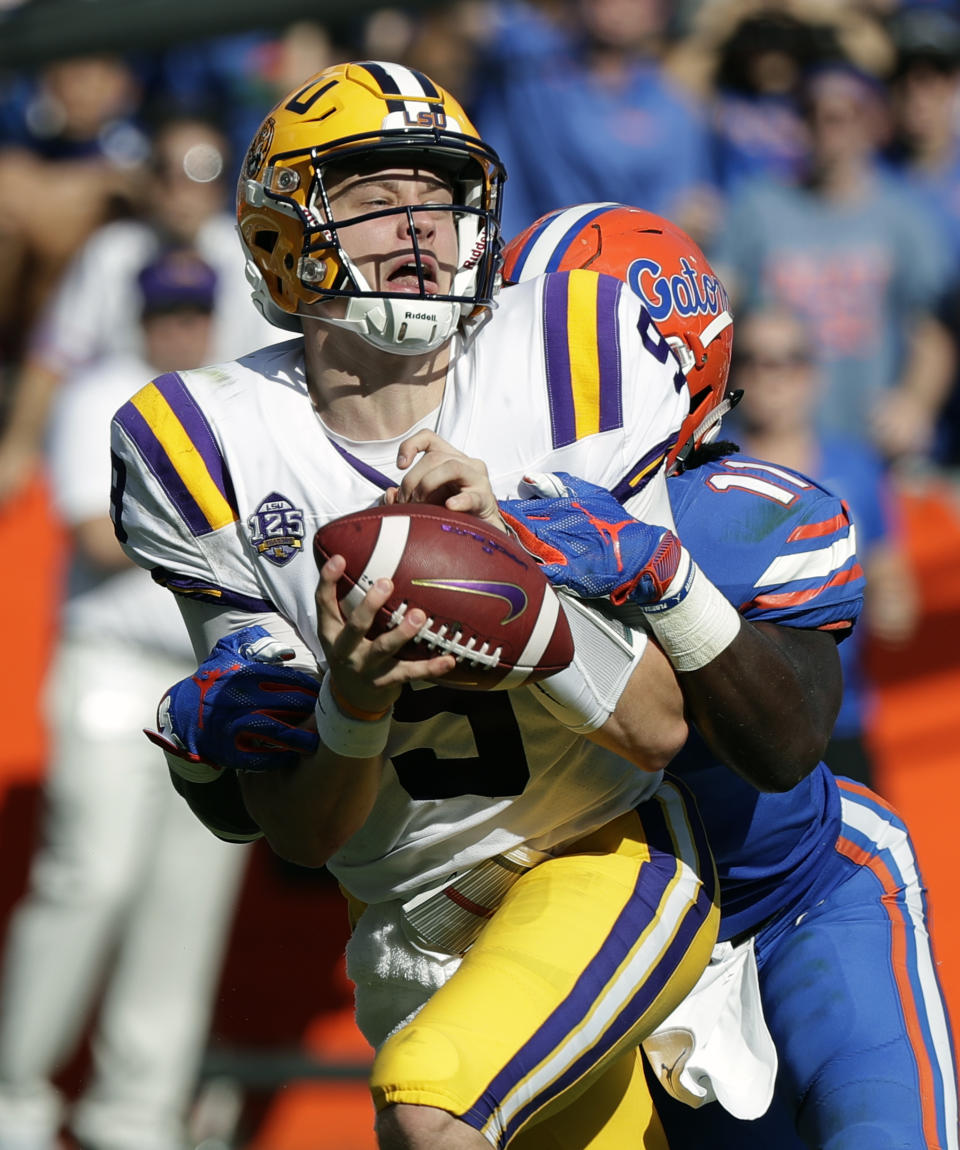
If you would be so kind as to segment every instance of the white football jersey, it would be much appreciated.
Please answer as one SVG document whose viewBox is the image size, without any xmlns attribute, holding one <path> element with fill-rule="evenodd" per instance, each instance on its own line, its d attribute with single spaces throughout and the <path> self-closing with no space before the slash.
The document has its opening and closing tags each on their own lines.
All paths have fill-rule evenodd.
<svg viewBox="0 0 960 1150">
<path fill-rule="evenodd" d="M 402 477 L 395 464 L 396 442 L 355 444 L 328 436 L 312 404 L 305 380 L 302 339 L 260 350 L 236 362 L 164 376 L 147 385 L 119 410 L 113 422 L 114 516 L 118 536 L 130 556 L 176 593 L 248 611 L 277 612 L 291 623 L 323 667 L 316 630 L 313 534 L 328 520 L 377 503 L 385 487 Z M 518 483 L 526 472 L 564 470 L 610 488 L 636 515 L 650 522 L 671 524 L 663 465 L 688 407 L 688 394 L 677 362 L 640 305 L 617 281 L 581 270 L 531 280 L 503 292 L 493 316 L 457 340 L 436 425 L 437 434 L 470 456 L 484 459 L 498 498 L 516 497 Z M 352 895 L 368 903 L 405 896 L 523 842 L 543 851 L 573 841 L 636 804 L 659 780 L 557 724 L 526 688 L 502 692 L 459 691 L 441 684 L 405 690 L 396 706 L 379 798 L 365 824 L 328 865 Z"/>
</svg>

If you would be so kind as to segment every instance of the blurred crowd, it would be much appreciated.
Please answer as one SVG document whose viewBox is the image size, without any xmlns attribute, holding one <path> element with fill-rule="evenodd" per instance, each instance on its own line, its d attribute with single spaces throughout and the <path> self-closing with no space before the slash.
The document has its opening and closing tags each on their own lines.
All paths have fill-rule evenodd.
<svg viewBox="0 0 960 1150">
<path fill-rule="evenodd" d="M 244 150 L 269 105 L 303 78 L 343 58 L 393 59 L 422 70 L 456 94 L 507 166 L 503 235 L 509 239 L 546 211 L 582 201 L 620 201 L 669 216 L 697 238 L 729 291 L 736 322 L 734 383 L 745 395 L 724 433 L 754 454 L 798 469 L 835 488 L 853 507 L 870 586 L 863 636 L 895 644 L 909 637 L 918 612 L 897 515 L 897 485 L 960 466 L 960 3 L 862 0 L 457 0 L 444 5 L 384 5 L 330 29 L 318 21 L 183 44 L 154 53 L 61 58 L 25 73 L 0 73 L 0 515 L 42 469 L 74 547 L 64 600 L 50 716 L 54 739 L 47 813 L 28 892 L 7 935 L 0 1016 L 0 1150 L 49 1150 L 62 1115 L 49 1081 L 79 1035 L 109 954 L 122 956 L 102 1012 L 95 1076 L 73 1122 L 74 1135 L 91 1150 L 179 1150 L 185 1143 L 181 1125 L 202 1051 L 209 999 L 242 863 L 213 856 L 207 843 L 187 847 L 184 830 L 134 813 L 156 809 L 145 778 L 118 795 L 110 767 L 123 735 L 149 724 L 159 685 L 135 667 L 151 661 L 173 682 L 191 653 L 171 646 L 164 594 L 126 565 L 108 526 L 109 465 L 103 421 L 128 393 L 160 372 L 239 355 L 286 336 L 262 320 L 250 301 L 232 215 L 233 186 Z M 863 735 L 870 700 L 856 644 L 844 644 L 847 698 L 830 759 L 836 771 L 871 780 Z M 179 900 L 184 876 L 173 864 L 162 870 L 164 833 L 217 877 L 202 900 Z M 192 944 L 168 951 L 150 918 L 171 908 L 207 929 L 177 931 Z M 36 959 L 66 947 L 80 956 L 70 985 Z M 123 697 L 96 677 L 106 651 L 123 660 Z M 147 977 L 156 1016 L 150 1026 L 129 1025 Z M 102 831 L 105 810 L 133 811 L 121 834 Z M 187 1004 L 187 1020 L 157 1002 Z"/>
<path fill-rule="evenodd" d="M 816 420 L 821 429 L 867 439 L 888 462 L 960 464 L 960 405 L 956 397 L 960 215 L 957 91 L 960 80 L 960 23 L 952 4 L 859 0 L 705 0 L 676 4 L 660 0 L 462 0 L 442 6 L 379 8 L 335 35 L 317 23 L 186 44 L 151 55 L 57 59 L 29 74 L 0 76 L 0 225 L 6 258 L 0 271 L 0 355 L 7 426 L 0 442 L 0 498 L 13 493 L 36 457 L 52 394 L 66 375 L 135 338 L 132 297 L 124 286 L 151 251 L 190 246 L 222 274 L 214 355 L 230 356 L 270 337 L 248 314 L 229 217 L 232 186 L 242 150 L 272 99 L 327 63 L 349 56 L 392 58 L 420 68 L 458 94 L 510 174 L 502 224 L 506 238 L 557 206 L 591 200 L 630 202 L 671 217 L 697 239 L 719 269 L 739 314 L 774 303 L 789 308 L 806 325 L 809 348 L 823 375 Z"/>
</svg>

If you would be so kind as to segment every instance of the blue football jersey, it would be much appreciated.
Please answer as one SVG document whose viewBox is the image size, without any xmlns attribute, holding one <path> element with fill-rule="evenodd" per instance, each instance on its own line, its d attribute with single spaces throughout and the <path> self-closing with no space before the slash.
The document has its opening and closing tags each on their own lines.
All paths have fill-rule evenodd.
<svg viewBox="0 0 960 1150">
<path fill-rule="evenodd" d="M 861 610 L 864 578 L 856 553 L 855 530 L 845 504 L 814 481 L 787 468 L 736 454 L 695 468 L 667 481 L 679 536 L 705 573 L 747 619 L 810 629 L 833 630 L 839 638 L 850 631 Z M 839 795 L 831 771 L 822 763 L 789 793 L 761 793 L 717 760 L 694 733 L 670 769 L 680 775 L 696 795 L 716 859 L 721 884 L 723 920 L 719 937 L 729 939 L 797 903 L 831 863 L 841 816 Z"/>
</svg>

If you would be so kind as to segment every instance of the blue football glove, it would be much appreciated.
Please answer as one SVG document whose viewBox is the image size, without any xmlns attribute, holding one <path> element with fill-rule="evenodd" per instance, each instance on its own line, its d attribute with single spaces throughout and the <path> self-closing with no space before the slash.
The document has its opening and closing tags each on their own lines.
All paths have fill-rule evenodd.
<svg viewBox="0 0 960 1150">
<path fill-rule="evenodd" d="M 563 472 L 525 478 L 524 487 L 539 493 L 537 498 L 500 501 L 501 514 L 522 545 L 543 564 L 541 569 L 551 583 L 583 599 L 607 599 L 618 606 L 628 603 L 647 608 L 659 603 L 681 567 L 690 565 L 685 551 L 674 533 L 665 527 L 648 525 L 631 517 L 606 489 Z"/>
<path fill-rule="evenodd" d="M 159 702 L 156 731 L 144 731 L 148 738 L 183 763 L 177 772 L 197 782 L 214 778 L 220 769 L 264 770 L 295 764 L 299 757 L 317 751 L 318 734 L 297 726 L 312 714 L 320 686 L 314 677 L 278 662 L 285 654 L 264 628 L 253 625 L 220 640 L 193 675 L 174 684 Z"/>
</svg>

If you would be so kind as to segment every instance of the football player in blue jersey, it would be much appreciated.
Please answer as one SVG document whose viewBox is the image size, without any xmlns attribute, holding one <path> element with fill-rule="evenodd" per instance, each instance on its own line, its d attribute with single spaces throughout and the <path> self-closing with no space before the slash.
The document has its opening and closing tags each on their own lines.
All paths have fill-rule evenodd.
<svg viewBox="0 0 960 1150">
<path fill-rule="evenodd" d="M 581 266 L 617 276 L 633 287 L 684 364 L 694 409 L 668 482 L 676 533 L 634 522 L 613 495 L 570 476 L 532 477 L 539 498 L 506 504 L 506 510 L 555 583 L 576 594 L 634 609 L 674 664 L 694 728 L 687 745 L 671 766 L 696 793 L 716 857 L 721 888 L 721 939 L 754 948 L 763 1008 L 780 1059 L 774 1101 L 762 1119 L 743 1123 L 716 1107 L 681 1106 L 659 1089 L 654 1094 L 671 1145 L 708 1150 L 771 1146 L 867 1150 L 898 1147 L 954 1148 L 958 1145 L 956 1070 L 951 1034 L 927 930 L 925 892 L 908 831 L 896 812 L 865 786 L 832 774 L 824 763 L 779 794 L 757 789 L 756 759 L 798 730 L 795 717 L 813 703 L 821 724 L 836 681 L 835 638 L 850 628 L 860 576 L 850 522 L 840 501 L 797 471 L 740 455 L 734 445 L 715 442 L 721 416 L 736 398 L 726 392 L 732 328 L 721 319 L 727 344 L 713 347 L 726 297 L 695 244 L 667 221 L 623 205 L 593 204 L 558 211 L 537 221 L 505 250 L 505 280 Z M 786 666 L 744 656 L 762 637 L 775 645 Z M 721 706 L 746 727 L 761 726 L 749 750 L 733 724 L 717 723 Z M 719 587 L 745 622 L 723 631 L 726 610 L 711 593 Z"/>
</svg>

